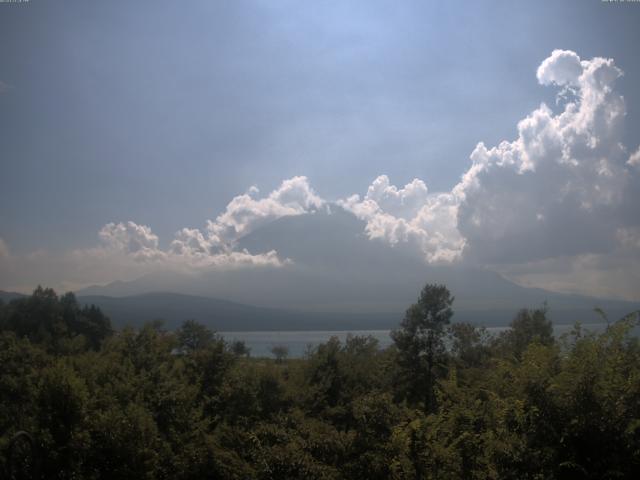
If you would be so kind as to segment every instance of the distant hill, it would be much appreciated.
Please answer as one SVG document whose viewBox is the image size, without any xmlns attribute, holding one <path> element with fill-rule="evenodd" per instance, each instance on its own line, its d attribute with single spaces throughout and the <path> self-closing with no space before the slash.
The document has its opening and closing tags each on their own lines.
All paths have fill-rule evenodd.
<svg viewBox="0 0 640 480">
<path fill-rule="evenodd" d="M 20 293 L 14 292 L 9 292 L 1 291 L 0 289 L 0 300 L 1 300 L 6 303 L 10 302 L 12 300 L 22 298 L 26 296 L 26 295 Z"/>
<path fill-rule="evenodd" d="M 100 295 L 79 295 L 78 300 L 81 304 L 98 306 L 111 320 L 115 327 L 132 326 L 136 327 L 153 320 L 163 320 L 167 328 L 172 329 L 181 325 L 184 320 L 194 319 L 217 331 L 266 331 L 289 330 L 367 330 L 396 328 L 403 317 L 406 306 L 395 311 L 368 312 L 338 311 L 302 311 L 259 307 L 215 298 L 165 292 L 153 292 L 144 294 L 119 297 Z M 592 304 L 587 301 L 581 306 L 569 295 L 564 304 L 558 301 L 549 313 L 556 324 L 572 323 L 577 320 L 587 323 L 600 321 L 600 317 L 593 312 L 593 305 L 600 305 L 612 321 L 638 308 L 638 306 L 627 302 L 603 301 Z M 512 320 L 519 308 L 457 308 L 454 302 L 454 322 L 464 321 L 487 326 L 505 326 Z M 5 302 L 18 298 L 25 298 L 23 294 L 0 291 L 0 298 Z"/>
<path fill-rule="evenodd" d="M 185 319 L 194 319 L 217 331 L 263 331 L 286 330 L 364 330 L 397 328 L 405 311 L 372 313 L 295 311 L 257 307 L 219 299 L 180 294 L 156 292 L 125 297 L 91 296 L 79 296 L 79 301 L 84 304 L 94 304 L 100 307 L 111 319 L 115 326 L 139 326 L 148 321 L 162 319 L 168 328 L 177 328 Z M 489 326 L 506 326 L 513 318 L 518 309 L 457 310 L 453 308 L 455 312 L 453 321 L 458 322 L 464 321 Z M 556 324 L 572 323 L 577 320 L 587 323 L 601 321 L 588 304 L 583 307 L 557 308 L 549 313 Z M 632 305 L 619 305 L 614 302 L 603 307 L 613 321 L 634 309 Z"/>
<path fill-rule="evenodd" d="M 125 325 L 138 326 L 148 321 L 162 319 L 168 328 L 177 328 L 184 320 L 194 319 L 217 331 L 303 330 L 332 330 L 390 328 L 398 324 L 399 318 L 385 313 L 377 315 L 306 312 L 296 312 L 256 307 L 219 299 L 172 293 L 157 292 L 125 297 L 89 296 L 84 295 L 77 298 L 81 304 L 93 304 L 101 308 L 103 312 L 109 316 L 115 326 L 121 327 Z"/>
</svg>

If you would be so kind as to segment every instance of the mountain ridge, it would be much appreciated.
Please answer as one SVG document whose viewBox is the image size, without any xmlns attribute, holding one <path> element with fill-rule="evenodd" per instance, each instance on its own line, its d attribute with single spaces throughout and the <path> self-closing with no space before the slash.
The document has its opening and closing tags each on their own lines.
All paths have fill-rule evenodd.
<svg viewBox="0 0 640 480">
<path fill-rule="evenodd" d="M 111 320 L 115 327 L 131 326 L 138 327 L 149 321 L 163 320 L 167 328 L 173 329 L 179 327 L 185 320 L 194 319 L 217 331 L 334 330 L 338 331 L 388 329 L 397 328 L 405 311 L 383 312 L 374 315 L 367 313 L 298 311 L 264 308 L 221 299 L 169 292 L 150 292 L 143 294 L 120 297 L 112 297 L 104 295 L 77 295 L 78 300 L 81 305 L 97 305 Z M 512 309 L 456 310 L 454 302 L 454 322 L 469 322 L 486 326 L 506 326 L 517 313 L 517 309 Z M 590 308 L 580 310 L 572 309 L 567 312 L 551 309 L 550 317 L 557 324 L 566 324 L 578 320 L 587 323 L 597 322 L 601 318 Z M 637 309 L 637 305 L 626 304 L 611 308 L 603 308 L 612 320 Z M 536 305 L 523 305 L 522 308 L 532 308 Z M 0 299 L 8 292 L 0 292 Z M 18 294 L 19 299 L 27 296 Z"/>
</svg>

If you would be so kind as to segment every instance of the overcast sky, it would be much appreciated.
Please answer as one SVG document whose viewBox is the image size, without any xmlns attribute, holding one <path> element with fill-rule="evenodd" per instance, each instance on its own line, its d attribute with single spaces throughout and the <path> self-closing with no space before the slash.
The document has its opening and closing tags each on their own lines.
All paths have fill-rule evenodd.
<svg viewBox="0 0 640 480">
<path fill-rule="evenodd" d="M 212 269 L 226 262 L 282 264 L 276 253 L 239 258 L 232 245 L 238 237 L 271 219 L 310 211 L 336 201 L 367 223 L 367 236 L 419 248 L 426 263 L 465 262 L 488 266 L 522 283 L 569 291 L 639 299 L 640 281 L 635 269 L 640 262 L 640 214 L 637 210 L 640 130 L 640 3 L 605 3 L 598 0 L 512 2 L 270 1 L 106 1 L 35 1 L 0 5 L 0 267 L 0 288 L 27 288 L 38 283 L 44 266 L 69 287 L 144 273 L 142 268 L 109 271 L 109 279 L 88 267 L 78 274 L 78 264 L 117 250 L 123 263 L 169 262 L 173 267 L 194 259 Z"/>
</svg>

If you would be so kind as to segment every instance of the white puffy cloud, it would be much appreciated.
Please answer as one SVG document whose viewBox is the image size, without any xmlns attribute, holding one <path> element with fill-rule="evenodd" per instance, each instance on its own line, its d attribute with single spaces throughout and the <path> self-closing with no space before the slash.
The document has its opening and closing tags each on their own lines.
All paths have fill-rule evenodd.
<svg viewBox="0 0 640 480">
<path fill-rule="evenodd" d="M 139 261 L 151 261 L 164 258 L 165 254 L 159 248 L 159 239 L 151 230 L 148 226 L 143 225 L 139 225 L 131 221 L 124 223 L 110 223 L 105 225 L 99 232 L 99 237 L 105 248 L 112 251 L 126 254 Z"/>
<path fill-rule="evenodd" d="M 258 255 L 252 255 L 245 251 L 235 251 L 235 245 L 237 240 L 265 224 L 282 217 L 300 215 L 315 211 L 326 203 L 312 190 L 306 177 L 298 176 L 283 181 L 279 187 L 264 198 L 257 198 L 259 191 L 257 187 L 251 187 L 247 193 L 234 197 L 227 206 L 224 212 L 212 220 L 208 220 L 205 233 L 198 229 L 183 228 L 177 232 L 169 250 L 171 256 L 187 258 L 199 264 L 220 263 L 225 259 L 243 264 L 253 256 L 256 264 L 269 264 L 278 261 L 277 253 L 273 251 Z"/>
<path fill-rule="evenodd" d="M 102 228 L 99 233 L 102 245 L 92 249 L 75 251 L 75 255 L 82 258 L 88 256 L 112 258 L 119 255 L 125 259 L 152 264 L 155 269 L 168 268 L 174 270 L 187 270 L 196 268 L 232 268 L 244 266 L 279 266 L 283 263 L 275 251 L 252 254 L 245 250 L 235 251 L 230 247 L 222 251 L 217 251 L 208 239 L 197 229 L 184 228 L 177 232 L 168 250 L 164 251 L 159 246 L 159 239 L 148 226 L 137 224 L 130 221 L 124 223 L 109 223 Z"/>
<path fill-rule="evenodd" d="M 207 256 L 211 254 L 211 242 L 203 235 L 201 231 L 197 229 L 184 228 L 176 232 L 175 237 L 171 244 L 170 251 L 176 255 L 185 255 L 196 256 L 200 255 Z"/>
<path fill-rule="evenodd" d="M 624 99 L 615 89 L 615 81 L 623 74 L 612 59 L 598 58 L 583 60 L 573 51 L 555 50 L 537 69 L 537 80 L 543 85 L 559 87 L 558 97 L 559 113 L 542 104 L 518 123 L 517 138 L 489 148 L 480 142 L 470 155 L 471 165 L 451 191 L 435 194 L 429 193 L 425 183 L 417 179 L 401 189 L 390 185 L 387 176 L 379 176 L 369 188 L 364 198 L 354 195 L 338 203 L 366 222 L 366 233 L 371 238 L 383 239 L 393 245 L 405 242 L 418 245 L 428 262 L 464 261 L 493 266 L 504 272 L 517 271 L 517 265 L 552 265 L 553 259 L 564 258 L 573 265 L 572 271 L 584 273 L 588 265 L 597 265 L 611 273 L 615 269 L 603 267 L 608 254 L 618 259 L 626 255 L 638 255 L 627 248 L 635 240 L 640 219 L 636 206 L 640 200 L 640 185 L 637 168 L 640 164 L 640 149 L 630 155 L 621 140 L 625 109 Z M 625 263 L 618 260 L 614 276 L 621 280 Z M 635 275 L 628 277 L 632 289 L 640 287 Z M 579 274 L 566 279 L 578 284 Z"/>
<path fill-rule="evenodd" d="M 627 162 L 630 166 L 640 167 L 640 146 L 636 151 L 631 154 Z"/>
<path fill-rule="evenodd" d="M 245 250 L 238 251 L 235 246 L 236 241 L 266 223 L 285 216 L 299 215 L 313 211 L 323 206 L 324 202 L 311 188 L 306 177 L 299 176 L 283 181 L 279 187 L 264 198 L 258 198 L 259 190 L 255 186 L 250 188 L 247 193 L 237 196 L 230 201 L 223 213 L 214 220 L 208 220 L 206 231 L 190 228 L 183 228 L 177 231 L 167 251 L 160 249 L 158 238 L 149 227 L 132 222 L 107 224 L 99 232 L 102 245 L 96 249 L 91 250 L 92 254 L 118 253 L 138 262 L 154 263 L 166 268 L 177 269 L 210 268 L 232 268 L 250 266 L 280 266 L 289 261 L 285 259 L 280 259 L 275 251 L 252 253 Z"/>
<path fill-rule="evenodd" d="M 557 115 L 544 104 L 518 123 L 518 139 L 489 148 L 480 142 L 471 155 L 472 166 L 454 190 L 459 198 L 458 229 L 467 241 L 465 255 L 486 263 L 519 262 L 568 255 L 605 252 L 612 249 L 616 243 L 615 233 L 622 220 L 621 215 L 630 185 L 637 180 L 626 164 L 626 151 L 621 142 L 621 127 L 625 114 L 623 97 L 613 89 L 614 81 L 623 74 L 610 59 L 596 58 L 584 62 L 573 52 L 556 50 L 538 68 L 538 79 L 542 84 L 571 85 L 575 90 L 575 98 L 569 100 Z"/>
<path fill-rule="evenodd" d="M 255 253 L 236 249 L 236 241 L 265 223 L 284 216 L 297 215 L 315 211 L 326 203 L 313 191 L 305 177 L 294 177 L 283 182 L 279 187 L 264 198 L 258 198 L 259 190 L 252 186 L 247 193 L 236 197 L 228 204 L 224 212 L 213 221 L 209 220 L 205 231 L 189 228 L 183 228 L 177 231 L 168 249 L 161 248 L 160 240 L 150 227 L 131 221 L 105 224 L 98 233 L 100 243 L 95 247 L 78 249 L 59 255 L 42 251 L 27 255 L 12 256 L 0 237 L 0 262 L 3 268 L 0 277 L 0 287 L 29 291 L 36 283 L 45 283 L 61 289 L 75 289 L 95 283 L 107 283 L 114 280 L 130 280 L 146 274 L 164 271 L 183 272 L 194 272 L 212 269 L 226 270 L 241 268 L 282 267 L 292 261 L 280 258 L 275 250 Z"/>
<path fill-rule="evenodd" d="M 216 248 L 227 248 L 238 239 L 265 224 L 282 217 L 305 214 L 318 209 L 324 205 L 324 201 L 316 194 L 310 186 L 307 178 L 303 176 L 297 176 L 286 180 L 266 197 L 259 199 L 255 198 L 259 192 L 256 187 L 252 187 L 248 193 L 237 196 L 227 205 L 226 210 L 213 221 L 208 221 L 207 228 L 209 245 Z"/>
<path fill-rule="evenodd" d="M 275 250 L 261 253 L 253 254 L 244 249 L 239 251 L 233 249 L 231 245 L 226 245 L 221 250 L 219 244 L 213 242 L 197 229 L 184 228 L 177 232 L 168 252 L 168 260 L 177 267 L 200 268 L 233 268 L 251 266 L 280 266 L 291 261 L 287 259 L 281 260 Z"/>
<path fill-rule="evenodd" d="M 247 193 L 234 197 L 229 203 L 223 213 L 214 220 L 208 220 L 206 230 L 183 228 L 177 231 L 167 251 L 160 249 L 158 237 L 146 226 L 136 224 L 130 221 L 126 223 L 111 223 L 104 226 L 99 234 L 105 248 L 109 251 L 123 253 L 136 261 L 155 262 L 174 269 L 197 268 L 232 268 L 246 266 L 280 266 L 289 261 L 280 259 L 275 251 L 262 252 L 253 254 L 245 250 L 237 251 L 235 245 L 237 240 L 269 222 L 285 216 L 301 215 L 316 210 L 324 205 L 324 201 L 312 190 L 306 177 L 298 176 L 283 181 L 279 187 L 264 198 L 258 198 L 259 190 L 254 186 L 249 189 Z"/>
<path fill-rule="evenodd" d="M 580 77 L 583 72 L 583 66 L 578 55 L 572 51 L 555 49 L 549 57 L 545 59 L 537 69 L 537 77 L 539 82 L 543 85 L 549 85 L 554 84 L 560 86 L 571 85 L 578 86 Z"/>
<path fill-rule="evenodd" d="M 405 218 L 414 216 L 427 200 L 428 192 L 426 184 L 421 180 L 415 179 L 400 189 L 390 184 L 388 177 L 384 175 L 377 177 L 368 189 L 366 199 L 373 201 L 383 210 L 392 215 Z"/>
<path fill-rule="evenodd" d="M 454 261 L 459 258 L 465 242 L 457 230 L 455 221 L 458 206 L 453 195 L 448 193 L 430 195 L 424 182 L 417 178 L 400 189 L 392 185 L 386 175 L 381 175 L 371 184 L 364 198 L 354 195 L 343 200 L 339 200 L 338 204 L 362 220 L 366 221 L 365 231 L 370 239 L 381 239 L 392 245 L 409 244 L 421 251 L 428 262 L 437 263 Z"/>
</svg>

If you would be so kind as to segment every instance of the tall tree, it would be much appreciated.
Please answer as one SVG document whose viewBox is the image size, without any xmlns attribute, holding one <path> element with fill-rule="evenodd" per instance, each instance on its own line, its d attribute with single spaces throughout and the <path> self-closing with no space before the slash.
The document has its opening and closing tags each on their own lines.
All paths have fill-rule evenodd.
<svg viewBox="0 0 640 480">
<path fill-rule="evenodd" d="M 428 284 L 422 289 L 417 303 L 413 304 L 407 311 L 399 329 L 392 331 L 391 336 L 398 350 L 398 362 L 400 370 L 401 380 L 405 387 L 405 394 L 409 400 L 417 402 L 423 401 L 426 413 L 432 413 L 436 411 L 435 391 L 438 367 L 443 368 L 445 356 L 444 334 L 446 325 L 448 325 L 453 314 L 451 306 L 454 300 L 446 286 L 438 284 Z"/>
<path fill-rule="evenodd" d="M 510 324 L 510 329 L 502 333 L 498 341 L 498 345 L 502 347 L 506 354 L 521 360 L 523 354 L 531 342 L 536 342 L 548 346 L 554 343 L 553 329 L 553 325 L 551 321 L 548 317 L 548 312 L 546 304 L 539 308 L 534 310 L 522 309 L 518 312 Z"/>
<path fill-rule="evenodd" d="M 45 344 L 51 352 L 63 353 L 74 345 L 86 345 L 97 351 L 101 344 L 112 332 L 110 320 L 99 308 L 93 305 L 81 308 L 74 294 L 70 292 L 58 297 L 54 290 L 38 286 L 30 297 L 13 300 L 3 310 L 0 321 L 0 328 L 13 331 L 20 337 L 27 337 L 31 342 Z"/>
<path fill-rule="evenodd" d="M 179 346 L 189 352 L 206 348 L 211 345 L 215 337 L 213 332 L 204 325 L 192 319 L 184 321 L 178 332 L 178 338 Z"/>
</svg>

